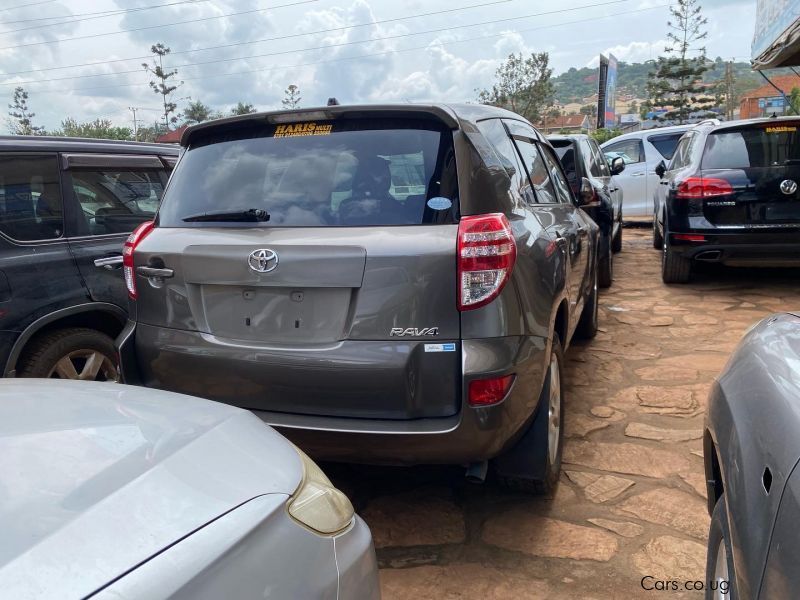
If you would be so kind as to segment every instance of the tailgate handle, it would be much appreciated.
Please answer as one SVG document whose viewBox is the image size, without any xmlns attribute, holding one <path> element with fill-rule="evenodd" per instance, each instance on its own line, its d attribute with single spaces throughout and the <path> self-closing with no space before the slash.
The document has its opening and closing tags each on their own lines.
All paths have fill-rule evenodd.
<svg viewBox="0 0 800 600">
<path fill-rule="evenodd" d="M 141 275 L 150 278 L 158 278 L 162 279 L 171 278 L 175 275 L 173 269 L 149 267 L 145 266 L 140 266 L 136 268 L 136 272 Z"/>
</svg>

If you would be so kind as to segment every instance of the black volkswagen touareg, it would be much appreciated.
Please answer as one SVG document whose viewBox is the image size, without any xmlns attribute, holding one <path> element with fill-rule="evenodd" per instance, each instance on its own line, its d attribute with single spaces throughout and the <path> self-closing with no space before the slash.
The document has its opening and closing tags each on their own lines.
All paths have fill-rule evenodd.
<svg viewBox="0 0 800 600">
<path fill-rule="evenodd" d="M 45 377 L 98 380 L 117 380 L 117 368 L 113 340 L 127 320 L 127 296 L 122 275 L 122 244 L 133 229 L 154 216 L 170 171 L 178 158 L 179 147 L 125 142 L 60 138 L 10 136 L 0 138 L 0 364 L 3 376 Z"/>
<path fill-rule="evenodd" d="M 800 119 L 795 118 L 771 118 L 720 123 L 715 120 L 705 121 L 687 132 L 681 139 L 669 165 L 661 164 L 656 168 L 661 180 L 656 196 L 654 222 L 654 247 L 662 251 L 662 278 L 665 283 L 688 282 L 694 261 L 717 263 L 733 266 L 800 266 Z"/>
<path fill-rule="evenodd" d="M 557 481 L 562 447 L 562 353 L 577 332 L 591 338 L 597 329 L 597 226 L 579 207 L 551 145 L 526 121 L 512 112 L 482 106 L 416 105 L 337 106 L 221 119 L 187 129 L 181 142 L 185 148 L 155 221 L 137 229 L 126 244 L 124 269 L 131 301 L 131 321 L 118 339 L 124 381 L 206 397 L 250 409 L 313 454 L 328 459 L 378 462 L 467 464 L 479 479 L 493 458 L 497 472 L 507 483 L 546 491 Z"/>
</svg>

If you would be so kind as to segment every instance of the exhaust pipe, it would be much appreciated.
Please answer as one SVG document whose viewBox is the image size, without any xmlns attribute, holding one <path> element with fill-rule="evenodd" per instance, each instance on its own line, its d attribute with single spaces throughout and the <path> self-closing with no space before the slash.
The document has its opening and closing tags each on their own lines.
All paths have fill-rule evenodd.
<svg viewBox="0 0 800 600">
<path fill-rule="evenodd" d="M 721 250 L 710 250 L 708 251 L 701 252 L 694 257 L 696 261 L 713 262 L 718 262 L 721 257 Z"/>
<path fill-rule="evenodd" d="M 465 477 L 468 482 L 475 484 L 480 484 L 484 483 L 488 472 L 488 461 L 482 461 L 480 462 L 474 462 L 469 464 L 466 470 Z"/>
</svg>

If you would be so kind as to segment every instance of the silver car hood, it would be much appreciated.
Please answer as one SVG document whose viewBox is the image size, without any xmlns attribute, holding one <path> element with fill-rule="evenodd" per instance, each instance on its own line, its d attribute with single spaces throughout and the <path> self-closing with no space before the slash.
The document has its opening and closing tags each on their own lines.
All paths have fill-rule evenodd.
<svg viewBox="0 0 800 600">
<path fill-rule="evenodd" d="M 160 391 L 112 384 L 41 380 L 0 380 L 0 590 L 12 597 L 82 597 L 94 591 L 210 521 L 259 495 L 294 493 L 302 479 L 302 462 L 291 444 L 249 412 L 221 404 Z"/>
</svg>

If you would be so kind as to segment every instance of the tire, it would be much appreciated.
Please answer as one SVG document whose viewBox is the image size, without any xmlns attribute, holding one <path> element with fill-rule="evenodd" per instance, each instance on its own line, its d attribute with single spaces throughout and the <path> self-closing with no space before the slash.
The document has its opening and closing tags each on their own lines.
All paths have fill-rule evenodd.
<svg viewBox="0 0 800 600">
<path fill-rule="evenodd" d="M 540 393 L 538 411 L 531 425 L 514 447 L 493 461 L 493 466 L 497 481 L 501 486 L 514 490 L 529 493 L 552 496 L 558 484 L 560 473 L 564 439 L 563 416 L 563 351 L 558 335 L 554 332 L 545 382 Z M 551 394 L 552 389 L 556 395 Z"/>
<path fill-rule="evenodd" d="M 119 381 L 114 342 L 110 337 L 98 331 L 86 328 L 69 328 L 54 331 L 33 339 L 26 348 L 20 360 L 18 371 L 19 377 L 54 378 L 61 378 L 97 381 Z"/>
<path fill-rule="evenodd" d="M 623 229 L 622 222 L 620 221 L 617 233 L 612 240 L 611 250 L 615 253 L 619 253 L 622 249 L 622 241 Z"/>
<path fill-rule="evenodd" d="M 662 281 L 665 283 L 688 283 L 691 272 L 691 260 L 679 255 L 671 248 L 665 244 L 662 253 Z"/>
<path fill-rule="evenodd" d="M 600 288 L 608 288 L 612 285 L 613 279 L 613 256 L 612 245 L 607 235 L 601 235 L 600 244 L 605 246 L 607 250 L 605 256 L 598 257 L 598 283 Z"/>
<path fill-rule="evenodd" d="M 738 598 L 734 565 L 732 558 L 728 517 L 726 503 L 724 495 L 719 498 L 712 514 L 707 549 L 706 578 L 707 583 L 705 593 L 706 600 L 714 600 L 723 598 L 733 600 Z M 728 581 L 727 593 L 723 595 L 719 581 Z"/>
<path fill-rule="evenodd" d="M 598 287 L 598 267 L 595 265 L 592 281 L 592 290 L 589 295 L 585 304 L 577 327 L 575 331 L 575 336 L 581 339 L 593 339 L 597 333 L 599 324 L 598 311 L 599 298 Z"/>
<path fill-rule="evenodd" d="M 653 245 L 654 249 L 662 250 L 663 246 L 664 240 L 662 235 L 658 228 L 657 218 L 654 214 L 653 221 Z"/>
</svg>

